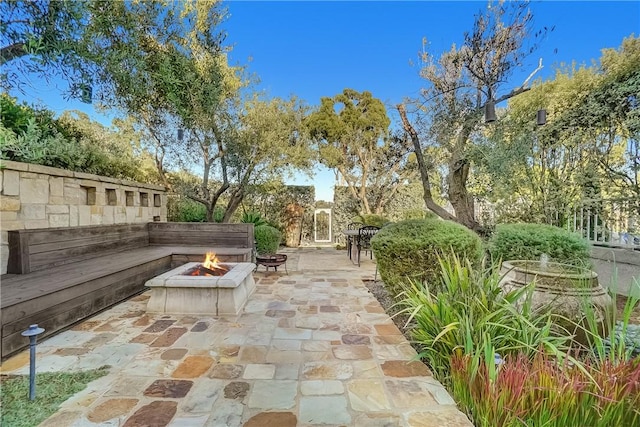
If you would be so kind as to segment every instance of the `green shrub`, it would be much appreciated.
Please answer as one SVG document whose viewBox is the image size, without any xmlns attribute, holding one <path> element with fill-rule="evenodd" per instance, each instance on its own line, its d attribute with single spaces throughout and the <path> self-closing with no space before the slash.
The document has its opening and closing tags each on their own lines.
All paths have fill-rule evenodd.
<svg viewBox="0 0 640 427">
<path fill-rule="evenodd" d="M 91 122 L 88 118 L 81 120 L 67 117 L 63 120 L 54 118 L 54 113 L 49 110 L 30 107 L 25 104 L 18 104 L 16 99 L 4 93 L 0 95 L 0 158 L 14 161 L 37 164 L 70 170 L 140 181 L 147 179 L 140 156 L 135 156 L 133 148 L 128 139 L 95 122 Z"/>
<path fill-rule="evenodd" d="M 256 250 L 259 255 L 276 253 L 280 245 L 282 238 L 282 233 L 274 227 L 267 225 L 259 225 L 254 228 L 254 232 L 256 243 Z"/>
<path fill-rule="evenodd" d="M 518 223 L 519 224 L 502 224 L 497 226 L 495 231 L 489 241 L 488 247 L 493 260 L 539 260 L 542 254 L 546 254 L 551 261 L 581 266 L 590 266 L 588 242 L 579 236 L 564 229 L 550 225 Z"/>
<path fill-rule="evenodd" d="M 167 202 L 168 218 L 169 222 L 206 222 L 206 207 L 202 204 L 194 201 L 185 197 L 177 198 L 170 197 Z"/>
<path fill-rule="evenodd" d="M 402 220 L 419 219 L 435 219 L 439 217 L 436 214 L 429 210 L 423 209 L 409 209 L 402 213 Z"/>
<path fill-rule="evenodd" d="M 388 219 L 380 215 L 374 214 L 361 214 L 353 218 L 352 222 L 359 222 L 365 225 L 369 225 L 373 226 L 382 227 L 388 223 L 390 223 Z"/>
<path fill-rule="evenodd" d="M 428 280 L 432 281 L 437 279 L 439 272 L 438 254 L 454 252 L 462 258 L 468 258 L 475 264 L 482 258 L 482 241 L 475 233 L 463 226 L 450 221 L 445 221 L 438 219 L 416 219 L 403 221 L 389 225 L 378 232 L 371 242 L 380 275 L 390 293 L 394 296 L 402 290 L 402 284 L 409 279 L 420 281 Z"/>
</svg>

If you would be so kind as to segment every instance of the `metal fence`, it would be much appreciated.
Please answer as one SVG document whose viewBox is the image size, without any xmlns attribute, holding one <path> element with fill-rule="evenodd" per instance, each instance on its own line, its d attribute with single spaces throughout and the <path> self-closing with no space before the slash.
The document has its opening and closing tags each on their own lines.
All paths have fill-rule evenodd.
<svg viewBox="0 0 640 427">
<path fill-rule="evenodd" d="M 583 201 L 569 210 L 568 214 L 564 219 L 565 224 L 554 224 L 560 226 L 565 225 L 567 229 L 577 232 L 593 244 L 598 244 L 610 246 L 634 248 L 640 248 L 640 200 L 628 198 L 626 199 L 610 199 L 588 200 Z"/>
</svg>

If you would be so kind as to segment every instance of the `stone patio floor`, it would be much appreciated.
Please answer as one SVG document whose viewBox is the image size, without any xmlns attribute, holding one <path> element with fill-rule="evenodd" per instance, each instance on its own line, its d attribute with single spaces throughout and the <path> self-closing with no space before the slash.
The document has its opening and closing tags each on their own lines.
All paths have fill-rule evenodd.
<svg viewBox="0 0 640 427">
<path fill-rule="evenodd" d="M 276 427 L 303 426 L 400 426 L 425 427 L 472 426 L 465 415 L 458 411 L 453 400 L 424 364 L 415 360 L 415 352 L 362 281 L 373 279 L 375 264 L 365 256 L 360 267 L 353 265 L 344 252 L 329 248 L 303 248 L 283 251 L 289 255 L 287 265 L 289 274 L 260 271 L 254 274 L 258 286 L 240 316 L 223 318 L 144 314 L 148 293 L 139 295 L 38 344 L 37 372 L 84 370 L 110 364 L 110 374 L 89 384 L 87 388 L 64 402 L 58 412 L 40 425 L 45 427 L 75 426 Z M 24 352 L 2 364 L 2 374 L 28 374 L 28 352 Z"/>
</svg>

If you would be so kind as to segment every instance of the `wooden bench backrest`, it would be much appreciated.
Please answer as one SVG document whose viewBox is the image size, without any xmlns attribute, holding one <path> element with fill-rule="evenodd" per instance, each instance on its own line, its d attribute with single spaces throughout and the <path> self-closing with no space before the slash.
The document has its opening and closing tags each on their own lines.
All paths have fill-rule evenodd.
<svg viewBox="0 0 640 427">
<path fill-rule="evenodd" d="M 9 250 L 8 273 L 23 274 L 101 256 L 120 251 L 148 246 L 149 242 L 148 224 L 143 222 L 138 224 L 122 224 L 22 230 L 9 231 Z"/>
<path fill-rule="evenodd" d="M 149 240 L 151 245 L 178 246 L 202 246 L 236 248 L 254 248 L 254 225 L 242 223 L 237 224 L 219 223 L 167 223 L 157 222 L 155 223 L 149 223 Z"/>
</svg>

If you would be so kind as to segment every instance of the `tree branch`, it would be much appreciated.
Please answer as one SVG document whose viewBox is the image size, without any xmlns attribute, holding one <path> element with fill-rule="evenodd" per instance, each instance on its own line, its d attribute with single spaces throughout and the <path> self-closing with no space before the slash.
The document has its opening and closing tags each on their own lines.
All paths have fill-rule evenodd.
<svg viewBox="0 0 640 427">
<path fill-rule="evenodd" d="M 0 48 L 0 65 L 4 65 L 4 64 L 13 60 L 20 57 L 27 55 L 27 51 L 26 51 L 24 42 L 18 42 L 7 46 Z"/>
<path fill-rule="evenodd" d="M 530 90 L 530 87 L 526 87 L 528 83 L 535 74 L 543 68 L 542 61 L 541 57 L 539 61 L 538 67 L 534 70 L 532 72 L 519 87 L 514 89 L 508 93 L 495 100 L 496 104 Z"/>
</svg>

